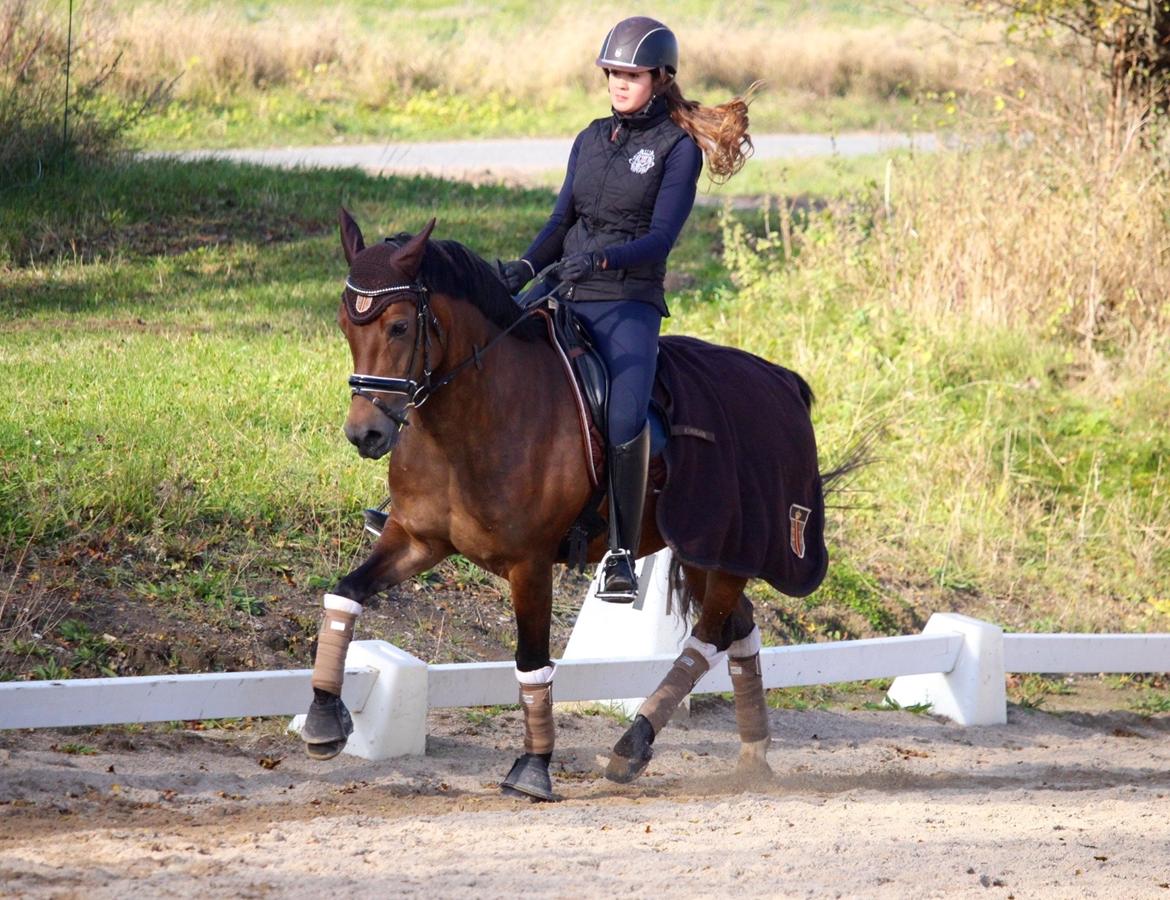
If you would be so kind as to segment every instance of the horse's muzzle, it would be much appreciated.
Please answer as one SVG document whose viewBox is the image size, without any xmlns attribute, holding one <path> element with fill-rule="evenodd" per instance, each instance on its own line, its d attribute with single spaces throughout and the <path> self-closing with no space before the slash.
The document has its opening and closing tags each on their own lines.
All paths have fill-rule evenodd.
<svg viewBox="0 0 1170 900">
<path fill-rule="evenodd" d="M 400 432 L 387 418 L 385 428 L 377 428 L 366 425 L 352 425 L 347 422 L 344 428 L 345 436 L 357 449 L 361 457 L 371 459 L 380 459 L 392 450 L 398 439 Z"/>
</svg>

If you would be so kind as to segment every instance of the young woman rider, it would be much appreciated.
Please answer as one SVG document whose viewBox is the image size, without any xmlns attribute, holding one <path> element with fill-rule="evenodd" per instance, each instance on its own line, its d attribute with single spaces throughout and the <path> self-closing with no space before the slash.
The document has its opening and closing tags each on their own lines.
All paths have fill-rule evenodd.
<svg viewBox="0 0 1170 900">
<path fill-rule="evenodd" d="M 663 297 L 667 257 L 690 213 L 704 156 L 713 179 L 724 180 L 740 169 L 751 151 L 746 99 L 738 97 L 713 109 L 685 99 L 677 84 L 678 44 L 675 36 L 663 23 L 642 16 L 620 21 L 606 36 L 595 64 L 606 72 L 613 115 L 594 121 L 577 136 L 570 153 L 566 177 L 549 220 L 520 259 L 503 264 L 501 274 L 514 295 L 537 273 L 560 259 L 558 278 L 572 284 L 563 294 L 583 322 L 608 366 L 611 382 L 606 426 L 609 511 L 609 549 L 601 565 L 599 596 L 612 602 L 632 602 L 638 594 L 634 563 L 639 544 L 650 442 L 647 415 L 654 375 L 661 318 L 669 314 Z"/>
</svg>

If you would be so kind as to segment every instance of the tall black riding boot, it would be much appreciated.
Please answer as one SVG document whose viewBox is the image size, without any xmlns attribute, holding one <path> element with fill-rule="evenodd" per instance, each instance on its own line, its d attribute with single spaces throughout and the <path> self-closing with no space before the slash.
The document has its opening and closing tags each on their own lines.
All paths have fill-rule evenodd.
<svg viewBox="0 0 1170 900">
<path fill-rule="evenodd" d="M 607 454 L 609 513 L 609 549 L 601 564 L 601 578 L 597 596 L 607 602 L 632 603 L 636 599 L 638 588 L 634 564 L 639 544 L 647 479 L 650 445 L 650 431 L 648 423 L 637 437 L 626 443 L 608 446 Z"/>
</svg>

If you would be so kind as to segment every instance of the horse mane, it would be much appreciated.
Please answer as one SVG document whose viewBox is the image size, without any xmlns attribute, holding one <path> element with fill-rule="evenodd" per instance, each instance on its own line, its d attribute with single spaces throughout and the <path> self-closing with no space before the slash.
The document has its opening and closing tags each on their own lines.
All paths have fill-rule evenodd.
<svg viewBox="0 0 1170 900">
<path fill-rule="evenodd" d="M 430 290 L 468 302 L 474 306 L 490 321 L 502 330 L 509 327 L 524 314 L 499 278 L 493 266 L 458 240 L 427 240 L 418 278 Z M 545 327 L 539 318 L 531 318 L 513 330 L 512 334 L 526 341 L 537 341 L 546 335 Z M 414 236 L 404 232 L 384 239 L 388 243 L 398 247 Z"/>
</svg>

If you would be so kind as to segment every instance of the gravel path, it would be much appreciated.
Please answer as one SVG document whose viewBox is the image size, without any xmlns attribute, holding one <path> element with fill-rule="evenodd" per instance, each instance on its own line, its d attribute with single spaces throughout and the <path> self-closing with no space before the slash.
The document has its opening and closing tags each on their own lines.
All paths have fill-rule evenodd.
<svg viewBox="0 0 1170 900">
<path fill-rule="evenodd" d="M 481 176 L 489 173 L 504 177 L 563 169 L 573 142 L 571 138 L 528 139 L 398 143 L 255 149 L 204 150 L 152 153 L 146 155 L 187 160 L 214 158 L 285 167 L 360 168 L 377 174 L 425 174 L 458 177 Z M 939 137 L 928 133 L 914 135 L 864 132 L 835 135 L 775 134 L 754 136 L 755 159 L 765 160 L 832 155 L 848 156 L 867 155 L 899 149 L 937 150 L 940 145 Z"/>
</svg>

